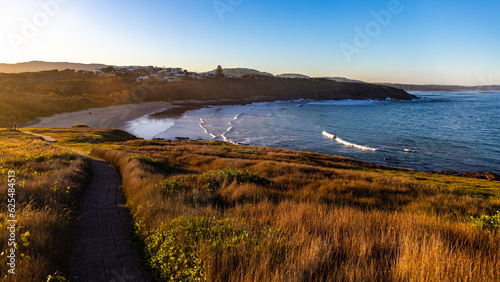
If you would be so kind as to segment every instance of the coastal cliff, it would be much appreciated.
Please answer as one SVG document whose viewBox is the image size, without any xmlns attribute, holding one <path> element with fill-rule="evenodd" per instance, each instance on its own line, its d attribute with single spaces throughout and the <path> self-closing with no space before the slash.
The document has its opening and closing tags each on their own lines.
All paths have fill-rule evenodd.
<svg viewBox="0 0 500 282">
<path fill-rule="evenodd" d="M 209 79 L 193 81 L 188 83 L 173 85 L 163 85 L 152 90 L 151 95 L 156 96 L 157 99 L 163 99 L 168 98 L 174 101 L 186 99 L 214 100 L 221 99 L 233 99 L 243 102 L 254 102 L 295 99 L 338 100 L 350 99 L 357 100 L 365 100 L 369 99 L 378 100 L 383 100 L 388 98 L 399 100 L 411 100 L 416 98 L 416 96 L 409 94 L 404 90 L 386 86 L 364 83 L 352 83 L 338 82 L 321 78 L 310 79 L 288 78 L 280 78 L 256 75 L 250 75 L 240 78 Z"/>
<path fill-rule="evenodd" d="M 152 101 L 180 102 L 185 103 L 191 100 L 198 100 L 199 104 L 209 105 L 220 104 L 243 104 L 268 101 L 298 99 L 336 100 L 349 99 L 361 100 L 368 99 L 385 99 L 410 100 L 417 97 L 401 89 L 380 85 L 364 83 L 348 83 L 319 78 L 315 79 L 281 78 L 257 75 L 247 75 L 240 78 L 217 78 L 207 77 L 203 79 L 192 79 L 186 76 L 176 82 L 169 82 L 159 77 L 150 78 L 144 81 L 132 81 L 124 77 L 109 74 L 101 75 L 89 72 L 69 70 L 60 71 L 54 70 L 30 73 L 8 74 L 0 74 L 0 127 L 11 127 L 13 122 L 23 123 L 41 117 L 51 116 L 58 113 L 78 111 L 96 107 L 103 107 Z"/>
</svg>

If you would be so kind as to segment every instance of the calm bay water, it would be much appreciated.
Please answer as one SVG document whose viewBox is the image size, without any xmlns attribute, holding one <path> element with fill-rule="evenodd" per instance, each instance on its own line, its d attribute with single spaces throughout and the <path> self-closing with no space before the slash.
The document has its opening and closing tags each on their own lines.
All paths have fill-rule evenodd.
<svg viewBox="0 0 500 282">
<path fill-rule="evenodd" d="M 178 137 L 187 137 L 193 140 L 217 140 L 238 143 L 324 153 L 332 155 L 339 155 L 381 164 L 398 166 L 421 170 L 489 171 L 500 174 L 500 93 L 431 93 L 419 92 L 414 94 L 423 99 L 413 101 L 311 101 L 307 100 L 251 104 L 243 106 L 219 106 L 190 111 L 179 118 L 158 120 L 146 117 L 130 122 L 127 130 L 136 135 L 147 138 L 156 138 L 174 139 Z M 333 139 L 323 135 L 324 131 L 338 138 Z"/>
</svg>

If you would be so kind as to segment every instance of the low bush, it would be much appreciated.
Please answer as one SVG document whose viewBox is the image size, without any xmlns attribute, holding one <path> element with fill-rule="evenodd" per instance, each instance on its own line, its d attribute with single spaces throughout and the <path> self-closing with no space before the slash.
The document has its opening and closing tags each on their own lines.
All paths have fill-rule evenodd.
<svg viewBox="0 0 500 282">
<path fill-rule="evenodd" d="M 83 127 L 87 128 L 90 127 L 88 125 L 83 123 L 78 123 L 80 124 L 76 124 L 71 127 L 76 128 Z"/>
<path fill-rule="evenodd" d="M 134 155 L 129 157 L 128 156 L 128 160 L 137 160 L 142 163 L 146 164 L 152 167 L 160 169 L 164 171 L 167 171 L 171 169 L 171 168 L 169 165 L 162 161 L 151 157 L 149 156 Z"/>
<path fill-rule="evenodd" d="M 500 211 L 496 211 L 498 212 L 494 215 L 490 216 L 486 215 L 482 215 L 479 217 L 475 217 L 471 216 L 471 219 L 475 226 L 482 230 L 489 232 L 496 232 L 500 231 Z"/>
</svg>

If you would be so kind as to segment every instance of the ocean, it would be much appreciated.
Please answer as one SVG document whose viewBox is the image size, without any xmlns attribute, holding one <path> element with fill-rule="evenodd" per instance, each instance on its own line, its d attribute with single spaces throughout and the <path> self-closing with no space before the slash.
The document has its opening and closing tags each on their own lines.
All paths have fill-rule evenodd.
<svg viewBox="0 0 500 282">
<path fill-rule="evenodd" d="M 409 168 L 422 171 L 435 170 L 452 170 L 460 172 L 473 171 L 488 171 L 500 174 L 500 92 L 481 93 L 471 92 L 411 92 L 421 98 L 413 101 L 318 101 L 306 100 L 282 101 L 229 106 L 214 106 L 186 112 L 181 117 L 157 119 L 147 116 L 129 122 L 126 130 L 137 136 L 148 139 L 159 138 L 174 140 L 178 137 L 194 140 L 216 140 L 239 144 L 280 148 L 323 153 L 331 155 L 338 155 L 379 164 Z"/>
</svg>

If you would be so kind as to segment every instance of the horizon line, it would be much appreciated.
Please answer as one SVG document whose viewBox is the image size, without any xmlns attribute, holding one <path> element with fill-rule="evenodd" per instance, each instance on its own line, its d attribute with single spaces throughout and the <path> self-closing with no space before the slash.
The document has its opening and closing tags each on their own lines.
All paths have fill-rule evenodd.
<svg viewBox="0 0 500 282">
<path fill-rule="evenodd" d="M 286 72 L 279 74 L 274 74 L 270 72 L 248 67 L 223 67 L 223 69 L 246 69 L 258 71 L 262 73 L 268 73 L 274 76 L 285 75 L 285 74 L 294 75 L 301 75 L 306 76 L 309 78 L 342 78 L 350 80 L 357 81 L 364 83 L 379 84 L 399 84 L 404 85 L 427 86 L 449 86 L 472 87 L 481 87 L 496 86 L 500 86 L 500 84 L 467 85 L 465 84 L 447 84 L 425 83 L 417 83 L 377 81 L 379 82 L 370 82 L 355 78 L 348 78 L 344 76 L 322 75 L 324 76 L 312 76 L 302 73 L 290 72 Z M 0 65 L 15 65 L 31 63 L 37 62 L 41 63 L 58 64 L 69 64 L 92 65 L 100 65 L 116 67 L 136 66 L 141 67 L 146 67 L 146 65 L 119 65 L 100 63 L 96 62 L 90 63 L 73 62 L 65 61 L 52 61 L 34 60 L 25 62 L 7 63 L 0 62 Z M 214 69 L 208 70 L 206 72 L 215 70 Z M 36 72 L 47 71 L 45 70 L 41 70 Z M 174 67 L 167 67 L 170 68 L 176 68 Z M 46 70 L 52 70 L 51 68 Z M 154 67 L 159 67 L 155 65 Z"/>
</svg>

